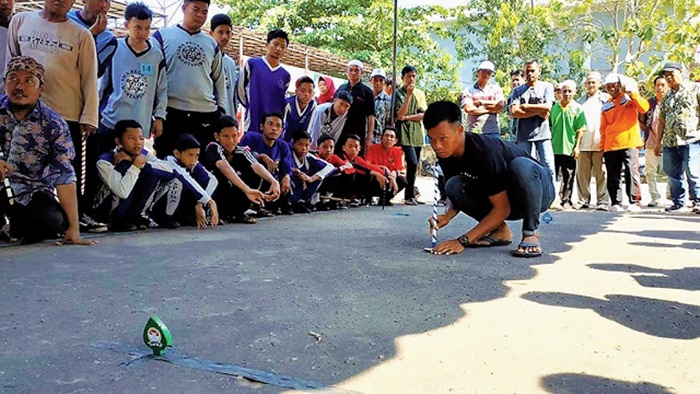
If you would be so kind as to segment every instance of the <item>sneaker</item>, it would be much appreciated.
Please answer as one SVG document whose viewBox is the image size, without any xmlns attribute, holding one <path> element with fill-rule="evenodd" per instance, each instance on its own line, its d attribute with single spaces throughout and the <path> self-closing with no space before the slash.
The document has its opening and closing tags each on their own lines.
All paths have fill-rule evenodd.
<svg viewBox="0 0 700 394">
<path fill-rule="evenodd" d="M 404 200 L 404 205 L 414 206 L 418 205 L 418 203 L 416 199 L 414 198 L 410 198 L 412 199 Z"/>
<path fill-rule="evenodd" d="M 653 208 L 659 207 L 659 200 L 654 199 L 646 205 L 648 206 L 646 207 Z"/>
<path fill-rule="evenodd" d="M 590 207 L 591 206 L 587 203 L 581 203 L 575 208 L 580 210 L 585 209 L 589 209 Z"/>
<path fill-rule="evenodd" d="M 348 205 L 344 201 L 341 201 L 337 202 L 335 209 L 340 210 L 346 210 L 348 209 Z"/>
<path fill-rule="evenodd" d="M 562 211 L 563 209 L 563 207 L 558 203 L 555 202 L 551 204 L 549 209 L 551 210 L 558 211 Z"/>
<path fill-rule="evenodd" d="M 93 218 L 86 214 L 83 214 L 79 223 L 81 232 L 100 233 L 108 231 L 108 228 L 106 224 L 95 221 Z"/>
<path fill-rule="evenodd" d="M 608 205 L 606 204 L 599 204 L 596 206 L 596 210 L 601 211 L 609 211 Z"/>
<path fill-rule="evenodd" d="M 665 208 L 665 211 L 668 212 L 674 212 L 680 210 L 684 208 L 682 204 L 674 203 L 674 204 L 670 206 Z"/>
<path fill-rule="evenodd" d="M 641 212 L 642 210 L 640 203 L 633 203 L 635 204 L 631 204 L 627 207 L 627 211 L 632 212 Z"/>
<path fill-rule="evenodd" d="M 351 208 L 355 208 L 359 207 L 362 203 L 361 200 L 357 199 L 353 199 L 349 204 L 350 209 Z"/>
<path fill-rule="evenodd" d="M 624 212 L 625 210 L 622 206 L 615 204 L 617 205 L 612 205 L 612 207 L 610 209 L 611 212 Z"/>
<path fill-rule="evenodd" d="M 562 205 L 562 209 L 565 210 L 570 210 L 574 208 L 570 202 L 566 202 Z"/>
</svg>

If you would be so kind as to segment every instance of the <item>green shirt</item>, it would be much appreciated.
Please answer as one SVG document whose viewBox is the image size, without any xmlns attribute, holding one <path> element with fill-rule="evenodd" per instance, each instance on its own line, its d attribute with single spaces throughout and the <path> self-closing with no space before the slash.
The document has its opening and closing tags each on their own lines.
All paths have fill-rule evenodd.
<svg viewBox="0 0 700 394">
<path fill-rule="evenodd" d="M 685 145 L 700 140 L 700 132 L 698 128 L 700 120 L 700 84 L 693 82 L 682 82 L 677 92 L 671 89 L 663 96 L 660 105 L 659 120 L 665 120 L 665 126 L 662 131 L 662 146 L 671 148 Z"/>
<path fill-rule="evenodd" d="M 424 146 L 424 137 L 422 123 L 410 121 L 405 122 L 397 121 L 396 123 L 398 138 L 398 144 L 402 146 L 407 146 L 420 147 Z M 426 109 L 427 105 L 424 93 L 415 87 L 407 108 L 406 116 L 414 115 L 419 113 L 423 113 Z M 402 107 L 407 95 L 406 88 L 402 87 L 396 90 L 395 107 L 395 114 Z"/>
<path fill-rule="evenodd" d="M 574 150 L 579 132 L 585 132 L 587 128 L 585 114 L 581 105 L 572 100 L 566 108 L 562 108 L 559 103 L 555 103 L 550 113 L 550 118 L 552 138 L 552 143 L 554 154 L 567 155 L 571 156 Z"/>
</svg>

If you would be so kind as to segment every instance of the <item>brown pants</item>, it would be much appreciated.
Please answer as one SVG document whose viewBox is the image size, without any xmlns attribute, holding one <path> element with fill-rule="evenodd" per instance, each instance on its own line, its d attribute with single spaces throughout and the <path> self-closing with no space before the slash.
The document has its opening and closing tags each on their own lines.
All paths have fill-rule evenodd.
<svg viewBox="0 0 700 394">
<path fill-rule="evenodd" d="M 609 205 L 610 201 L 607 189 L 606 175 L 603 164 L 603 151 L 581 151 L 577 163 L 577 171 L 576 175 L 577 181 L 577 187 L 580 204 L 591 205 L 590 185 L 591 177 L 595 177 L 596 181 L 596 188 L 597 194 L 596 205 Z"/>
</svg>

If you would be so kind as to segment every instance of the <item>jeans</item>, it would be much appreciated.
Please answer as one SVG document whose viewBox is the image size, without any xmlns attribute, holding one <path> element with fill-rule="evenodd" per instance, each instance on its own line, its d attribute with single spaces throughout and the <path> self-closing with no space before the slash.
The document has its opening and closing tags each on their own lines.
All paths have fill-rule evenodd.
<svg viewBox="0 0 700 394">
<path fill-rule="evenodd" d="M 548 169 L 531 159 L 524 157 L 518 157 L 509 163 L 507 173 L 503 175 L 509 178 L 507 192 L 511 210 L 506 220 L 523 220 L 522 233 L 527 236 L 536 234 L 539 224 L 539 214 L 546 211 L 554 200 L 555 196 L 554 186 L 551 173 Z M 454 208 L 479 221 L 488 215 L 493 208 L 488 195 L 483 192 L 479 182 L 464 175 L 457 175 L 449 179 L 446 184 L 447 197 Z"/>
<path fill-rule="evenodd" d="M 683 186 L 684 174 L 687 178 L 689 197 L 690 201 L 695 202 L 700 202 L 700 141 L 686 145 L 672 148 L 663 147 L 663 168 L 668 177 L 669 181 L 671 195 L 671 199 L 675 205 L 679 205 L 683 204 L 685 197 L 685 190 Z"/>
<path fill-rule="evenodd" d="M 604 158 L 608 177 L 607 182 L 608 192 L 610 196 L 612 205 L 621 205 L 622 201 L 622 189 L 620 185 L 621 175 L 624 167 L 624 174 L 626 187 L 626 191 L 630 204 L 638 204 L 641 200 L 641 186 L 638 163 L 639 151 L 637 148 L 630 148 L 613 151 L 604 152 Z"/>
<path fill-rule="evenodd" d="M 406 162 L 406 176 L 407 184 L 405 190 L 405 200 L 409 200 L 415 198 L 414 190 L 415 184 L 422 147 L 402 146 Z"/>
<path fill-rule="evenodd" d="M 554 154 L 551 140 L 546 140 L 530 141 L 520 142 L 516 142 L 517 145 L 522 147 L 541 163 L 544 166 L 549 169 L 552 175 L 552 182 L 556 178 Z"/>
</svg>

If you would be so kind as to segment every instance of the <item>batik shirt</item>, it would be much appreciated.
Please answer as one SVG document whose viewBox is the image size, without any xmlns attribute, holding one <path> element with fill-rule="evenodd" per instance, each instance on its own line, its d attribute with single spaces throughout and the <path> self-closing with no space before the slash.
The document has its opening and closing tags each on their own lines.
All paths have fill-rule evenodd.
<svg viewBox="0 0 700 394">
<path fill-rule="evenodd" d="M 15 201 L 20 204 L 27 205 L 30 201 L 34 192 L 43 191 L 53 193 L 56 185 L 75 183 L 76 177 L 71 161 L 75 154 L 74 148 L 66 122 L 53 110 L 40 101 L 30 113 L 21 121 L 17 120 L 8 107 L 9 99 L 4 95 L 0 100 L 0 146 L 8 162 L 14 169 L 9 178 Z"/>
<path fill-rule="evenodd" d="M 677 91 L 670 89 L 663 97 L 660 104 L 660 108 L 659 119 L 665 120 L 665 126 L 663 130 L 662 143 L 663 147 L 671 148 L 686 145 L 700 140 L 700 132 L 699 128 L 700 116 L 700 84 L 692 82 L 683 82 Z"/>
<path fill-rule="evenodd" d="M 391 97 L 382 91 L 379 95 L 375 96 L 375 120 L 373 134 L 372 143 L 380 143 L 383 131 L 387 124 L 389 120 L 391 101 Z"/>
</svg>

